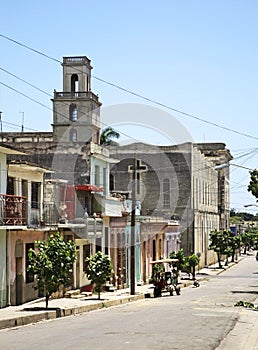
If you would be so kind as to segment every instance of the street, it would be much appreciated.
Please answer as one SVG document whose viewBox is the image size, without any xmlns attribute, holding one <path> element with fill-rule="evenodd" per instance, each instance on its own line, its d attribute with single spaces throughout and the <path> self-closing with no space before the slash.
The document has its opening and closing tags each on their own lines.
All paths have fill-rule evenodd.
<svg viewBox="0 0 258 350">
<path fill-rule="evenodd" d="M 120 306 L 68 317 L 0 331 L 0 341 L 1 349 L 49 349 L 110 349 L 114 350 L 129 349 L 139 350 L 146 349 L 162 350 L 167 349 L 204 349 L 232 349 L 226 345 L 220 346 L 221 342 L 234 327 L 239 330 L 233 339 L 237 345 L 234 349 L 242 349 L 249 325 L 248 319 L 254 315 L 255 311 L 234 307 L 235 303 L 240 300 L 252 302 L 257 298 L 258 290 L 258 264 L 253 255 L 246 257 L 237 264 L 218 276 L 209 277 L 209 281 L 203 281 L 199 288 L 190 287 L 182 289 L 181 296 L 172 296 L 165 295 L 160 298 L 152 298 Z"/>
</svg>

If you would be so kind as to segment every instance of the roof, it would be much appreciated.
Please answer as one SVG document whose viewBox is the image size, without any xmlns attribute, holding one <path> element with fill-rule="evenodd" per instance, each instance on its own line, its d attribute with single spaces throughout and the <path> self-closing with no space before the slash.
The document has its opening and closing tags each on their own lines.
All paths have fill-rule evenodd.
<svg viewBox="0 0 258 350">
<path fill-rule="evenodd" d="M 37 164 L 27 162 L 23 160 L 12 160 L 8 162 L 8 166 L 11 167 L 17 167 L 22 170 L 22 169 L 26 170 L 35 171 L 39 171 L 43 173 L 53 173 L 54 171 L 50 169 L 38 166 Z"/>
<path fill-rule="evenodd" d="M 17 150 L 15 148 L 11 147 L 8 145 L 4 144 L 0 144 L 0 153 L 4 154 L 15 155 L 25 155 L 25 153 Z"/>
</svg>

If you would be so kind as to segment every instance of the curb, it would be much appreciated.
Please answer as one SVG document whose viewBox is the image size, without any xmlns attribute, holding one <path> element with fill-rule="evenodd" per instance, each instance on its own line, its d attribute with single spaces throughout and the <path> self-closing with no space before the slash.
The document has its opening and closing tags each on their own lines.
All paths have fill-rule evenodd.
<svg viewBox="0 0 258 350">
<path fill-rule="evenodd" d="M 92 311 L 104 308 L 106 308 L 120 305 L 139 300 L 144 299 L 145 299 L 145 294 L 138 294 L 140 295 L 127 296 L 129 297 L 119 299 L 103 301 L 93 304 L 76 307 L 66 308 L 57 310 L 56 314 L 57 319 L 59 317 L 63 317 Z"/>
<path fill-rule="evenodd" d="M 144 293 L 134 295 L 130 295 L 126 297 L 122 297 L 117 299 L 100 301 L 93 304 L 75 307 L 61 308 L 57 308 L 54 310 L 42 311 L 34 310 L 36 311 L 28 310 L 31 314 L 22 316 L 17 314 L 17 317 L 11 317 L 10 319 L 6 319 L 0 320 L 0 329 L 10 328 L 20 326 L 31 324 L 45 320 L 54 319 L 79 314 L 110 307 L 117 306 L 135 301 L 140 300 L 147 298 L 153 297 L 153 291 L 149 291 Z M 193 281 L 189 280 L 183 281 L 181 280 L 179 284 L 181 288 L 189 287 L 193 285 Z M 232 263 L 227 266 L 227 268 L 217 271 L 216 275 L 220 274 L 240 261 L 240 260 L 232 264 Z M 208 276 L 198 278 L 198 281 L 208 281 L 210 276 L 206 275 Z M 25 310 L 20 312 L 27 311 Z"/>
<path fill-rule="evenodd" d="M 54 319 L 56 318 L 56 311 L 46 311 L 44 312 L 16 317 L 8 319 L 0 320 L 0 329 L 8 328 L 26 325 L 28 324 L 32 324 L 40 321 Z"/>
<path fill-rule="evenodd" d="M 14 318 L 0 320 L 0 329 L 2 329 L 21 326 L 31 324 L 45 320 L 47 320 L 59 318 L 84 313 L 100 309 L 120 305 L 139 300 L 145 299 L 145 294 L 138 294 L 140 295 L 135 295 L 113 300 L 101 301 L 94 304 L 86 305 L 77 307 L 63 308 L 56 308 L 56 310 L 44 311 L 39 312 L 38 310 L 30 311 L 35 313 L 29 315 L 13 317 Z"/>
</svg>

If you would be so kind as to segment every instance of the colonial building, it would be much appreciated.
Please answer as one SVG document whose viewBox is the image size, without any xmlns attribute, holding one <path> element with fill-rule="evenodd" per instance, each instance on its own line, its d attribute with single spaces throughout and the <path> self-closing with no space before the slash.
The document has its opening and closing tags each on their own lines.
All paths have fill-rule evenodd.
<svg viewBox="0 0 258 350">
<path fill-rule="evenodd" d="M 20 215 L 14 220 L 26 220 L 26 225 L 32 232 L 23 233 L 23 243 L 19 242 L 20 232 L 14 238 L 12 252 L 15 257 L 10 263 L 13 269 L 7 286 L 9 298 L 18 304 L 34 296 L 29 293 L 25 279 L 26 244 L 31 244 L 35 239 L 47 237 L 45 233 L 51 230 L 58 231 L 75 241 L 77 258 L 74 267 L 72 287 L 86 289 L 90 283 L 85 276 L 85 258 L 97 251 L 101 251 L 110 254 L 114 267 L 114 283 L 117 287 L 129 285 L 131 268 L 130 263 L 130 255 L 131 209 L 123 209 L 130 202 L 109 194 L 113 190 L 131 193 L 133 176 L 136 176 L 136 202 L 141 204 L 136 215 L 135 236 L 135 274 L 137 283 L 147 282 L 151 275 L 150 262 L 168 256 L 171 250 L 178 250 L 181 244 L 186 254 L 201 253 L 201 266 L 213 262 L 212 252 L 208 252 L 208 238 L 211 230 L 229 227 L 229 188 L 228 167 L 216 171 L 215 166 L 227 165 L 232 158 L 229 152 L 222 143 L 210 144 L 199 144 L 187 143 L 180 145 L 159 147 L 142 144 L 136 144 L 108 148 L 100 146 L 100 112 L 101 104 L 97 95 L 91 91 L 91 61 L 85 56 L 63 57 L 63 91 L 53 91 L 53 132 L 4 132 L 0 134 L 3 144 L 10 144 L 20 151 L 26 153 L 23 158 L 35 179 L 21 176 L 16 180 L 17 171 L 24 171 L 21 166 L 14 162 L 10 167 L 10 175 L 8 179 L 8 195 L 24 197 L 30 204 L 25 218 Z M 17 155 L 7 155 L 10 160 L 17 160 Z M 44 198 L 43 202 L 36 202 L 38 198 Z M 45 169 L 39 176 L 40 169 Z"/>
<path fill-rule="evenodd" d="M 18 155 L 22 153 L 14 150 L 9 147 L 0 146 L 0 167 L 1 171 L 0 192 L 0 220 L 1 224 L 0 229 L 0 267 L 1 265 L 0 274 L 0 308 L 7 306 L 9 303 L 10 296 L 9 289 L 9 274 L 8 276 L 9 266 L 8 239 L 8 224 L 12 225 L 14 221 L 18 225 L 22 225 L 25 218 L 25 214 L 23 208 L 25 209 L 24 202 L 21 197 L 11 196 L 6 195 L 7 179 L 7 154 L 14 154 Z M 18 211 L 16 210 L 19 209 L 20 214 L 16 219 L 14 213 Z"/>
<path fill-rule="evenodd" d="M 110 158 L 108 150 L 99 145 L 100 119 L 100 110 L 101 104 L 97 96 L 91 90 L 91 72 L 92 68 L 90 60 L 85 56 L 63 58 L 63 92 L 54 91 L 53 101 L 53 132 L 0 133 L 3 144 L 10 144 L 29 155 L 23 157 L 28 161 L 53 170 L 46 178 L 46 195 L 43 208 L 42 224 L 51 223 L 56 225 L 57 229 L 75 240 L 77 257 L 74 267 L 73 282 L 73 287 L 83 289 L 89 282 L 85 276 L 85 258 L 99 250 L 106 253 L 110 253 L 110 236 L 109 221 L 111 217 L 122 217 L 121 202 L 109 196 L 109 172 L 110 164 L 117 161 Z"/>
<path fill-rule="evenodd" d="M 126 191 L 132 187 L 132 168 L 135 163 L 137 181 L 136 190 L 136 198 L 142 202 L 141 214 L 154 218 L 162 217 L 167 220 L 179 216 L 181 223 L 181 245 L 186 254 L 198 253 L 201 258 L 200 266 L 214 262 L 214 254 L 208 250 L 210 231 L 217 229 L 229 229 L 229 185 L 228 170 L 222 182 L 219 170 L 216 170 L 216 165 L 225 164 L 229 167 L 229 161 L 233 158 L 223 143 L 209 144 L 198 144 L 188 143 L 172 146 L 157 146 L 138 143 L 124 146 L 111 147 L 110 152 L 113 158 L 117 158 L 121 161 L 111 169 L 113 188 Z M 208 157 L 208 149 L 210 152 Z"/>
<path fill-rule="evenodd" d="M 2 162 L 1 167 L 3 172 L 1 175 L 1 184 L 2 192 L 0 196 L 0 216 L 1 222 L 0 233 L 1 239 L 0 243 L 1 255 L 1 271 L 2 275 L 1 282 L 1 307 L 9 305 L 17 305 L 37 298 L 36 282 L 34 276 L 27 272 L 28 260 L 28 253 L 29 249 L 34 247 L 35 240 L 44 240 L 47 238 L 49 231 L 56 231 L 56 226 L 46 226 L 42 224 L 43 211 L 44 176 L 49 170 L 22 161 L 16 162 L 11 161 L 8 165 L 8 169 Z M 6 185 L 6 191 L 5 193 L 4 184 Z"/>
</svg>

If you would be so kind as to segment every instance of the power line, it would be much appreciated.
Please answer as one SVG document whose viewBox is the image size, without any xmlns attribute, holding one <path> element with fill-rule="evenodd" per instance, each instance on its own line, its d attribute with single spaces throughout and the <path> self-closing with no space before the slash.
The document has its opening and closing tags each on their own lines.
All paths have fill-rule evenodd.
<svg viewBox="0 0 258 350">
<path fill-rule="evenodd" d="M 46 95 L 47 95 L 47 96 L 52 98 L 52 95 L 45 91 L 32 84 L 25 80 L 12 73 L 1 67 L 0 66 L 0 70 L 1 70 L 6 73 L 14 77 L 18 80 L 22 81 L 24 83 Z"/>
<path fill-rule="evenodd" d="M 13 39 L 2 34 L 0 34 L 0 36 L 7 40 L 12 42 L 31 51 L 45 57 L 58 63 L 62 63 L 60 61 L 46 54 L 45 54 L 42 52 L 32 48 L 24 44 Z"/>
<path fill-rule="evenodd" d="M 139 98 L 152 103 L 159 106 L 180 114 L 207 124 L 239 135 L 256 140 L 258 140 L 258 137 L 241 132 L 225 126 L 220 125 L 214 122 L 209 121 L 192 114 L 188 113 L 167 105 L 156 100 L 149 98 L 145 96 L 123 87 L 98 77 L 92 75 L 93 78 L 103 83 L 108 85 Z M 62 64 L 61 61 L 46 54 L 38 50 L 34 49 L 29 46 L 15 40 L 0 33 L 0 37 L 12 42 L 31 51 L 40 55 L 57 63 Z"/>
<path fill-rule="evenodd" d="M 36 103 L 49 110 L 53 112 L 53 109 L 42 103 L 29 96 L 14 88 L 0 81 L 0 84 L 13 91 L 19 94 L 35 103 Z M 129 138 L 133 140 L 133 141 L 137 141 L 136 139 L 131 136 L 119 131 L 119 135 L 120 134 Z M 59 112 L 56 112 L 57 114 L 70 121 L 70 118 L 63 114 Z M 99 123 L 106 127 L 110 126 L 109 125 L 101 121 Z M 20 129 L 20 125 L 4 122 L 7 124 L 13 125 L 19 127 Z M 26 127 L 27 130 L 36 131 L 40 131 L 30 128 Z M 34 87 L 33 85 L 25 81 L 23 82 L 25 82 L 31 86 Z M 64 104 L 68 105 L 70 104 L 67 104 L 63 102 Z M 47 94 L 49 93 L 44 92 Z M 42 89 L 37 89 L 40 90 Z M 20 80 L 22 80 L 21 78 Z M 51 96 L 52 98 L 52 95 Z"/>
<path fill-rule="evenodd" d="M 1 67 L 0 66 L 0 70 L 1 70 L 10 75 L 21 81 L 26 84 L 35 89 L 52 98 L 52 95 L 45 91 L 41 89 L 27 81 L 12 73 Z M 29 96 L 22 93 L 18 90 L 13 88 L 8 85 L 1 82 L 0 83 L 4 86 L 29 99 L 36 103 L 41 105 L 47 109 L 51 110 L 53 113 L 53 109 L 32 98 Z M 137 141 L 136 139 L 131 136 L 119 131 L 119 135 L 120 134 L 129 138 L 133 140 L 133 141 Z M 70 118 L 63 114 L 59 112 L 55 112 L 59 115 L 68 120 L 70 120 Z M 100 124 L 101 124 L 106 127 L 110 126 L 100 120 Z M 68 106 L 71 104 L 62 101 L 61 103 L 66 106 Z M 36 131 L 38 130 L 30 129 Z"/>
<path fill-rule="evenodd" d="M 11 90 L 15 92 L 32 101 L 52 111 L 52 108 L 51 108 L 36 100 L 29 96 L 14 88 L 2 82 L 0 82 L 0 84 Z"/>
</svg>

